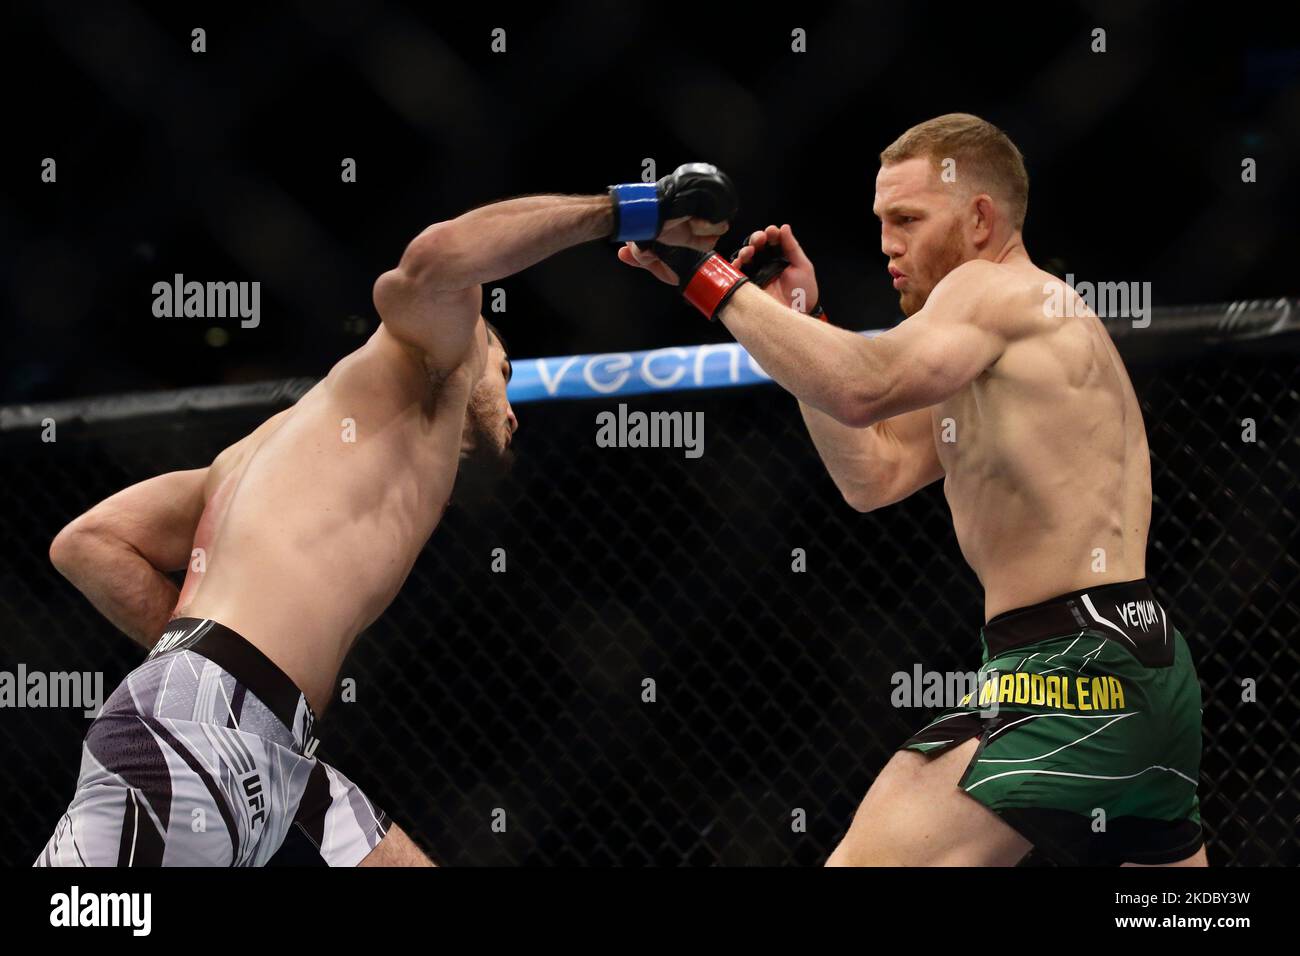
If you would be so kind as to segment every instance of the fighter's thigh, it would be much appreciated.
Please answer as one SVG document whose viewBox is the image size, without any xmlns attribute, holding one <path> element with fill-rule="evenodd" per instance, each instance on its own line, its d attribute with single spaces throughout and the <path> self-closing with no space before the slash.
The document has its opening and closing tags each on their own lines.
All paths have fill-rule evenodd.
<svg viewBox="0 0 1300 956">
<path fill-rule="evenodd" d="M 209 785 L 213 775 L 202 776 L 177 756 L 182 745 L 173 737 L 174 746 L 164 750 L 143 723 L 118 721 L 93 726 L 84 744 L 77 791 L 36 865 L 115 866 L 230 866 L 238 840 L 232 816 L 223 797 L 220 806 Z M 221 761 L 215 749 L 204 750 L 200 767 L 217 767 Z"/>
<path fill-rule="evenodd" d="M 1031 848 L 1031 844 L 996 815 L 957 786 L 978 747 L 979 739 L 973 738 L 934 758 L 906 750 L 896 752 L 871 786 L 843 840 L 826 863 L 831 866 L 1015 865 Z"/>
<path fill-rule="evenodd" d="M 392 824 L 383 838 L 358 865 L 363 866 L 402 867 L 431 867 L 435 865 L 404 832 L 396 824 Z"/>
</svg>

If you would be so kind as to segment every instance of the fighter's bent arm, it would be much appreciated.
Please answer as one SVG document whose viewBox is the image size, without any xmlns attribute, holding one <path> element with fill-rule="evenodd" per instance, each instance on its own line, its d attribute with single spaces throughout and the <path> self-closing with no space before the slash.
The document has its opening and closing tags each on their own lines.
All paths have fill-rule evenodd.
<svg viewBox="0 0 1300 956">
<path fill-rule="evenodd" d="M 922 409 L 889 418 L 864 428 L 844 425 L 818 409 L 800 401 L 800 409 L 813 442 L 828 472 L 847 503 L 857 511 L 867 512 L 899 501 L 944 475 L 934 443 L 930 409 Z"/>
<path fill-rule="evenodd" d="M 166 473 L 131 486 L 99 503 L 63 528 L 50 545 L 50 561 L 111 623 L 145 647 L 151 647 L 163 630 L 177 604 L 178 590 L 164 572 L 184 570 L 190 559 L 195 530 L 204 507 L 204 486 L 208 468 Z"/>
<path fill-rule="evenodd" d="M 373 294 L 375 305 L 386 328 L 402 343 L 420 350 L 431 373 L 447 373 L 459 366 L 470 355 L 481 299 L 480 285 L 512 275 L 568 247 L 610 235 L 615 222 L 610 196 L 544 195 L 511 199 L 477 208 L 454 219 L 429 226 L 408 245 L 398 266 L 378 277 Z"/>
<path fill-rule="evenodd" d="M 805 403 L 847 426 L 862 428 L 905 413 L 927 408 L 955 394 L 999 358 L 1007 341 L 996 319 L 999 310 L 988 294 L 991 264 L 976 260 L 957 267 L 935 287 L 924 308 L 889 331 L 870 339 L 829 325 L 785 307 L 752 285 L 739 287 L 718 315 L 735 337 L 772 378 Z"/>
<path fill-rule="evenodd" d="M 905 413 L 860 429 L 843 424 L 826 413 L 801 401 L 798 406 L 820 457 L 846 502 L 854 509 L 865 512 L 899 501 L 944 474 L 933 439 L 931 415 L 927 408 Z M 791 307 L 795 295 L 801 291 L 805 300 L 818 301 L 818 289 L 814 266 L 787 223 L 779 227 L 774 224 L 752 233 L 732 264 L 743 269 L 766 250 L 778 249 L 789 264 L 762 289 L 778 303 Z M 638 262 L 630 250 L 619 258 Z"/>
</svg>

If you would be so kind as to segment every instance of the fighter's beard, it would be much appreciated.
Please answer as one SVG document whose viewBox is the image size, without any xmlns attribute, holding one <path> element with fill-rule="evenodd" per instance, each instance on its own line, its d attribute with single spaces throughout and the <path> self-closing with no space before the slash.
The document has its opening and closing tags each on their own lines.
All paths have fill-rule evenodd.
<svg viewBox="0 0 1300 956">
<path fill-rule="evenodd" d="M 938 264 L 936 271 L 938 277 L 935 284 L 966 260 L 963 254 L 961 238 L 955 231 L 947 235 L 943 244 L 933 255 Z M 920 311 L 926 303 L 933 286 L 922 295 L 914 291 L 900 295 L 900 307 L 906 317 L 910 317 Z"/>
</svg>

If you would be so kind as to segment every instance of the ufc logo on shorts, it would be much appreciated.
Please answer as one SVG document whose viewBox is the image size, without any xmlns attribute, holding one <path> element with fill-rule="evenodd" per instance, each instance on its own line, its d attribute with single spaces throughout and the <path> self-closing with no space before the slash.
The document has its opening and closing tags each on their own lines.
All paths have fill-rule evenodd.
<svg viewBox="0 0 1300 956">
<path fill-rule="evenodd" d="M 259 773 L 255 771 L 240 780 L 250 812 L 250 829 L 254 830 L 266 819 L 265 800 Z"/>
</svg>

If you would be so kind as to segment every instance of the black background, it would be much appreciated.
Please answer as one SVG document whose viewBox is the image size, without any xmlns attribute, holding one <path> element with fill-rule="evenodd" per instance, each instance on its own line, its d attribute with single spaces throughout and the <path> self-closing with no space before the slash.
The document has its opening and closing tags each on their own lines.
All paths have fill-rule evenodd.
<svg viewBox="0 0 1300 956">
<path fill-rule="evenodd" d="M 1297 256 L 1295 153 L 1300 140 L 1300 53 L 1293 39 L 1256 8 L 1248 16 L 1148 3 L 1063 3 L 1005 12 L 940 4 L 656 5 L 591 3 L 549 6 L 305 3 L 230 11 L 225 4 L 76 3 L 13 8 L 6 24 L 7 148 L 3 200 L 5 355 L 0 401 L 45 400 L 132 389 L 244 381 L 289 374 L 320 375 L 375 325 L 369 287 L 423 226 L 499 197 L 532 192 L 599 193 L 609 182 L 638 180 L 646 156 L 662 175 L 683 161 L 711 160 L 732 173 L 743 199 L 738 226 L 724 244 L 769 221 L 790 221 L 818 266 L 825 299 L 842 325 L 863 328 L 891 324 L 898 315 L 870 209 L 878 151 L 911 124 L 946 111 L 972 111 L 1005 128 L 1025 153 L 1032 182 L 1026 244 L 1041 265 L 1088 280 L 1151 280 L 1158 305 L 1292 294 Z M 720 338 L 648 279 L 618 264 L 607 244 L 578 248 L 504 282 L 509 309 L 500 319 L 517 357 L 646 348 Z M 260 280 L 262 325 L 152 317 L 152 284 L 178 273 L 202 281 Z M 40 183 L 41 159 L 57 159 L 58 183 Z M 790 52 L 792 27 L 807 29 L 807 54 Z M 192 27 L 207 29 L 207 53 L 190 53 Z M 357 159 L 358 183 L 340 182 L 342 158 Z M 1107 30 L 1107 53 L 1090 53 L 1093 27 Z M 1244 156 L 1258 160 L 1258 182 L 1241 183 Z M 492 28 L 506 29 L 507 53 L 490 52 Z M 214 323 L 230 333 L 224 346 L 205 344 Z"/>
</svg>

